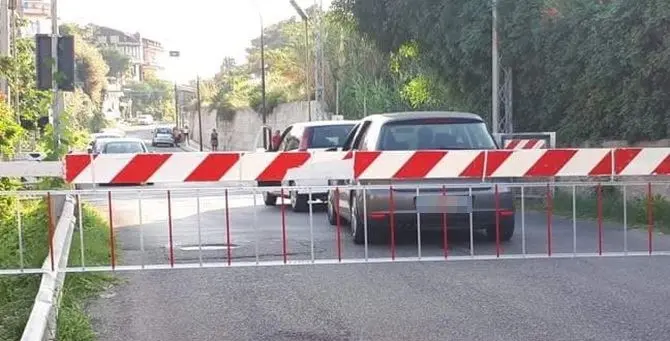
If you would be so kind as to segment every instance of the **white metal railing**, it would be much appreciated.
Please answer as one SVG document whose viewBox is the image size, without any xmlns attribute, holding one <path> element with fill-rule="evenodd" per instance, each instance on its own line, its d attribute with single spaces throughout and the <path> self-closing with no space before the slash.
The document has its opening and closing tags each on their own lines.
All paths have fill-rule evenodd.
<svg viewBox="0 0 670 341">
<path fill-rule="evenodd" d="M 125 263 L 114 258 L 114 242 L 110 243 L 108 264 L 87 265 L 82 253 L 81 266 L 66 266 L 60 261 L 55 273 L 67 272 L 130 271 L 134 270 L 322 264 L 495 259 L 670 255 L 670 241 L 653 233 L 657 229 L 652 204 L 646 206 L 649 211 L 645 232 L 633 231 L 628 223 L 628 205 L 620 205 L 624 222 L 614 229 L 606 228 L 602 210 L 598 214 L 596 222 L 586 223 L 592 227 L 578 229 L 577 201 L 577 194 L 586 187 L 598 190 L 599 195 L 592 198 L 599 208 L 604 202 L 602 193 L 605 187 L 618 187 L 622 202 L 626 202 L 635 188 L 640 185 L 644 201 L 652 202 L 652 185 L 668 185 L 668 182 L 625 182 L 605 180 L 601 182 L 511 183 L 407 184 L 322 186 L 256 187 L 211 187 L 164 189 L 101 189 L 59 192 L 95 201 L 104 208 L 109 219 L 110 240 L 114 241 L 117 202 L 123 200 L 124 220 L 135 219 L 127 207 L 136 207 L 139 217 L 137 241 L 142 247 L 140 261 Z M 352 191 L 364 198 L 360 207 L 365 239 L 361 246 L 344 246 L 352 231 L 345 231 L 345 215 L 341 215 L 334 227 L 324 227 L 325 216 L 318 217 L 314 203 L 326 193 L 334 195 Z M 162 234 L 165 239 L 160 246 L 167 256 L 161 259 L 151 258 L 145 246 L 147 241 L 142 212 L 147 200 L 154 200 L 153 208 L 157 199 L 166 202 L 165 211 L 160 212 L 160 230 L 150 232 Z M 462 195 L 475 197 L 474 202 L 488 202 L 486 207 L 471 207 L 468 214 L 448 210 L 438 211 L 439 204 L 429 212 L 418 209 L 418 200 L 415 208 L 407 207 L 408 197 L 439 196 L 452 197 Z M 480 247 L 479 242 L 474 236 L 483 232 L 491 239 L 491 219 L 485 232 L 477 215 L 482 212 L 495 216 L 515 217 L 514 243 L 510 245 L 499 236 Z M 454 227 L 470 234 L 469 240 L 462 242 L 460 254 L 442 254 L 442 248 L 422 247 L 421 232 L 438 232 L 446 236 Z M 264 207 L 259 194 L 269 191 L 283 198 L 296 189 L 308 196 L 308 214 L 288 213 L 289 205 L 278 200 L 275 210 Z M 412 229 L 417 237 L 415 246 L 397 242 L 393 237 L 380 245 L 367 241 L 371 222 L 376 226 L 382 223 L 391 234 Z M 554 188 L 563 188 L 563 205 L 572 196 L 572 219 L 554 217 Z M 215 240 L 223 245 L 213 254 L 203 257 L 209 245 L 199 238 L 194 242 L 195 236 L 210 236 L 217 233 Z M 184 245 L 174 238 L 176 230 L 183 233 L 185 229 L 191 233 L 188 237 L 190 256 L 179 259 Z M 216 230 L 201 222 L 204 213 L 211 214 L 213 205 L 218 212 Z M 0 275 L 49 272 L 45 267 L 38 269 L 2 269 Z M 513 188 L 520 191 L 520 199 L 513 207 L 496 205 L 503 202 L 507 205 Z M 545 198 L 530 198 L 525 194 L 534 188 L 545 188 Z M 266 246 L 268 228 L 276 232 L 274 244 Z M 247 243 L 243 255 L 232 242 L 240 239 Z M 244 197 L 246 209 L 240 211 L 238 205 L 230 202 Z M 329 256 L 317 257 L 315 249 L 329 248 Z M 176 209 L 183 216 L 186 205 L 190 219 L 175 218 Z M 275 250 L 270 254 L 259 251 L 259 245 Z M 85 250 L 84 238 L 79 236 L 80 249 Z M 303 252 L 297 255 L 290 249 L 300 247 Z M 402 221 L 389 219 L 403 213 Z M 440 226 L 440 215 L 449 223 Z M 554 226 L 557 219 L 563 220 L 560 227 Z M 26 194 L 37 195 L 40 191 L 26 191 Z M 604 235 L 608 235 L 608 244 L 603 245 Z M 459 223 L 450 223 L 451 219 L 458 219 Z M 534 206 L 529 211 L 531 199 Z M 206 204 L 209 210 L 201 210 Z M 304 249 L 309 243 L 309 252 Z M 199 252 L 195 258 L 192 252 Z"/>
<path fill-rule="evenodd" d="M 75 224 L 74 203 L 71 197 L 68 197 L 63 207 L 61 216 L 57 223 L 53 234 L 51 252 L 47 256 L 41 269 L 43 273 L 41 281 L 32 310 L 22 336 L 21 341 L 43 341 L 56 339 L 58 310 L 66 273 L 63 269 L 67 267 L 71 241 Z"/>
</svg>

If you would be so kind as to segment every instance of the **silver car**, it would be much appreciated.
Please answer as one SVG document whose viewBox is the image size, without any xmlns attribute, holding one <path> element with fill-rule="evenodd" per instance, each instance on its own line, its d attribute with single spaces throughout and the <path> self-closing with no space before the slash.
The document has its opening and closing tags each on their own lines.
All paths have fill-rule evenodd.
<svg viewBox="0 0 670 341">
<path fill-rule="evenodd" d="M 337 181 L 330 184 L 347 185 L 383 185 L 383 188 L 360 190 L 338 191 L 340 197 L 335 199 L 335 191 L 329 191 L 328 204 L 328 220 L 333 225 L 337 223 L 336 208 L 338 204 L 340 217 L 351 223 L 354 243 L 362 244 L 364 240 L 363 202 L 367 204 L 368 239 L 372 242 L 385 242 L 389 234 L 391 218 L 397 231 L 417 229 L 417 212 L 420 216 L 421 231 L 442 231 L 444 224 L 444 217 L 446 212 L 446 224 L 449 230 L 469 230 L 471 212 L 473 229 L 484 232 L 490 240 L 496 240 L 496 211 L 499 218 L 499 240 L 506 241 L 513 236 L 515 207 L 513 194 L 510 189 L 502 185 L 498 186 L 498 209 L 496 210 L 496 197 L 494 183 L 460 179 L 432 179 L 428 180 L 393 181 L 393 209 L 390 205 L 390 181 Z M 408 112 L 401 113 L 372 115 L 364 118 L 350 134 L 344 144 L 343 150 L 387 151 L 394 150 L 483 150 L 498 148 L 480 116 L 467 113 L 441 112 Z M 417 196 L 417 187 L 421 187 Z"/>
<path fill-rule="evenodd" d="M 159 127 L 154 130 L 152 140 L 152 146 L 155 147 L 162 145 L 166 145 L 171 147 L 175 147 L 176 145 L 175 137 L 174 137 L 172 129 L 165 127 Z"/>
</svg>

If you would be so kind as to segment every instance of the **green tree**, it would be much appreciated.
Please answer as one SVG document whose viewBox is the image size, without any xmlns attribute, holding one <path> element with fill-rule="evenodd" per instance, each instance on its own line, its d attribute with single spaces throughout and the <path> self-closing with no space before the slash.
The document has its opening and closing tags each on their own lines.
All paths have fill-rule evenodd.
<svg viewBox="0 0 670 341">
<path fill-rule="evenodd" d="M 106 48 L 100 48 L 100 52 L 104 60 L 109 68 L 108 76 L 119 78 L 119 79 L 124 78 L 128 75 L 131 70 L 132 64 L 131 59 L 127 56 L 121 53 L 117 49 L 110 48 L 104 47 Z"/>
<path fill-rule="evenodd" d="M 514 79 L 514 105 L 515 131 L 554 130 L 565 144 L 588 139 L 655 139 L 668 136 L 670 102 L 664 89 L 670 88 L 670 72 L 665 66 L 670 64 L 670 46 L 662 39 L 670 30 L 670 3 L 664 0 L 635 1 L 555 0 L 499 0 L 500 48 L 503 53 L 502 65 L 512 68 Z M 446 99 L 455 107 L 488 116 L 491 106 L 491 9 L 489 0 L 455 0 L 436 2 L 428 0 L 402 0 L 391 2 L 379 0 L 335 0 L 339 12 L 354 18 L 359 32 L 373 40 L 382 51 L 394 52 L 412 40 L 417 44 L 421 65 L 432 72 L 443 88 Z"/>
<path fill-rule="evenodd" d="M 39 117 L 47 115 L 51 101 L 51 93 L 48 91 L 40 91 L 36 89 L 35 70 L 35 43 L 33 39 L 23 38 L 16 41 L 16 55 L 12 57 L 0 57 L 0 75 L 8 80 L 10 88 L 14 95 L 18 94 L 18 109 L 21 120 L 28 129 L 35 129 Z"/>
<path fill-rule="evenodd" d="M 134 116 L 139 113 L 151 115 L 157 120 L 166 120 L 170 121 L 174 120 L 174 92 L 173 85 L 169 82 L 157 79 L 151 78 L 141 82 L 135 82 L 131 83 L 127 86 L 128 90 L 124 95 L 132 99 L 132 109 Z"/>
</svg>

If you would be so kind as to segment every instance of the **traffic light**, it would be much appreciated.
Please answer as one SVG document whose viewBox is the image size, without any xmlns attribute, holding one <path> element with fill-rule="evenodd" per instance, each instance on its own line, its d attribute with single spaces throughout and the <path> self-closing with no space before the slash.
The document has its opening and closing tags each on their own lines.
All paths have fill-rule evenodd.
<svg viewBox="0 0 670 341">
<path fill-rule="evenodd" d="M 59 37 L 58 42 L 58 75 L 57 77 L 59 90 L 73 92 L 75 89 L 75 61 L 74 38 L 72 35 L 68 35 Z"/>
<path fill-rule="evenodd" d="M 75 66 L 74 37 L 70 35 L 58 37 L 57 53 L 58 61 L 56 79 L 59 90 L 66 91 L 74 91 L 75 86 Z M 54 63 L 51 52 L 52 44 L 52 39 L 50 35 L 44 34 L 38 34 L 36 37 L 36 64 L 37 86 L 39 90 L 52 90 L 53 68 Z"/>
</svg>

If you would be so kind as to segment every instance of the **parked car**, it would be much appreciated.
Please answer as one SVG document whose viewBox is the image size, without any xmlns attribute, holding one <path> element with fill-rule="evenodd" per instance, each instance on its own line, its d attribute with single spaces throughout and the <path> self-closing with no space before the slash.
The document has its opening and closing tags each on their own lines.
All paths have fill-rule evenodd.
<svg viewBox="0 0 670 341">
<path fill-rule="evenodd" d="M 149 151 L 143 140 L 136 138 L 107 138 L 103 139 L 99 139 L 96 143 L 96 148 L 95 152 L 101 154 L 116 154 L 139 153 L 148 153 Z"/>
<path fill-rule="evenodd" d="M 142 139 L 134 138 L 127 138 L 100 139 L 96 144 L 96 148 L 95 153 L 104 154 L 125 154 L 146 153 L 150 152 Z M 130 185 L 151 185 L 154 183 L 138 183 Z"/>
<path fill-rule="evenodd" d="M 97 149 L 96 145 L 98 140 L 107 139 L 109 139 L 122 138 L 123 136 L 115 132 L 104 132 L 102 133 L 96 133 L 91 135 L 91 141 L 89 142 L 88 149 L 89 154 L 93 152 Z"/>
<path fill-rule="evenodd" d="M 176 147 L 176 142 L 174 134 L 173 129 L 166 127 L 159 127 L 153 130 L 152 139 L 152 146 L 155 147 L 162 145 L 168 145 L 166 146 Z"/>
<path fill-rule="evenodd" d="M 355 150 L 376 151 L 431 150 L 486 150 L 498 148 L 481 117 L 470 113 L 440 112 L 408 112 L 403 113 L 371 115 L 363 119 L 356 129 L 350 133 L 342 149 L 346 151 Z M 394 185 L 422 185 L 418 199 L 415 189 L 393 188 L 393 216 L 395 227 L 404 230 L 417 228 L 417 199 L 436 202 L 443 193 L 443 185 L 447 185 L 446 193 L 455 199 L 439 204 L 459 213 L 447 213 L 447 225 L 450 230 L 470 230 L 470 209 L 473 217 L 473 229 L 484 232 L 488 239 L 496 240 L 496 212 L 494 183 L 459 179 L 417 180 L 393 181 Z M 371 242 L 383 242 L 387 240 L 391 218 L 390 199 L 390 189 L 367 189 L 361 190 L 339 191 L 339 197 L 335 197 L 335 191 L 329 190 L 327 202 L 327 216 L 330 224 L 336 225 L 338 208 L 341 219 L 351 223 L 353 239 L 356 244 L 364 243 L 363 203 L 366 203 L 368 237 Z M 515 209 L 513 192 L 503 186 L 499 186 L 498 204 L 499 226 L 499 240 L 506 241 L 512 237 L 515 229 Z M 443 213 L 420 213 L 422 231 L 436 230 L 441 232 Z M 336 180 L 335 184 L 385 185 L 391 182 L 377 181 Z M 435 187 L 426 186 L 434 183 Z"/>
<path fill-rule="evenodd" d="M 139 116 L 137 121 L 139 125 L 150 125 L 154 123 L 154 121 L 153 116 L 149 115 L 141 115 Z"/>
<path fill-rule="evenodd" d="M 270 151 L 281 151 L 285 152 L 298 151 L 323 152 L 335 151 L 343 145 L 345 139 L 356 123 L 356 121 L 336 120 L 338 121 L 318 121 L 297 123 L 290 126 L 284 130 L 277 148 L 270 148 Z M 303 212 L 309 210 L 309 194 L 307 190 L 296 190 L 287 190 L 284 195 L 290 198 L 292 210 L 298 212 Z M 283 185 L 294 186 L 327 186 L 327 180 L 302 180 L 298 181 L 290 181 Z M 264 193 L 264 201 L 265 205 L 270 206 L 276 205 L 277 198 L 281 196 L 280 191 L 269 191 Z M 328 192 L 312 192 L 312 200 L 316 202 L 320 201 L 325 204 Z M 260 182 L 258 186 L 281 186 L 282 182 Z"/>
</svg>

